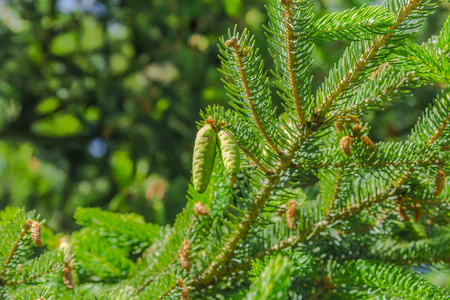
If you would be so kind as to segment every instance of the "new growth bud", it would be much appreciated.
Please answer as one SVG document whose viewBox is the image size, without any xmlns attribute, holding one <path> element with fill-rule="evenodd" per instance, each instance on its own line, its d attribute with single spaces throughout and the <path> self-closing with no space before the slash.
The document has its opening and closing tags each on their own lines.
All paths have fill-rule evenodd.
<svg viewBox="0 0 450 300">
<path fill-rule="evenodd" d="M 208 215 L 209 213 L 207 209 L 202 202 L 199 201 L 194 204 L 194 210 L 196 215 L 200 214 L 203 215 Z"/>
<path fill-rule="evenodd" d="M 289 203 L 289 207 L 286 212 L 286 215 L 288 228 L 295 230 L 297 229 L 296 221 L 297 211 L 297 204 L 295 200 L 291 200 Z"/>
<path fill-rule="evenodd" d="M 340 141 L 340 148 L 344 154 L 345 153 L 348 157 L 352 156 L 351 148 L 352 142 L 352 138 L 349 136 L 344 136 Z"/>
<path fill-rule="evenodd" d="M 189 254 L 188 250 L 190 246 L 190 245 L 187 239 L 184 239 L 182 247 L 180 251 L 180 261 L 182 268 L 190 272 L 190 265 Z"/>
<path fill-rule="evenodd" d="M 434 197 L 438 197 L 442 192 L 445 186 L 445 180 L 446 176 L 444 172 L 442 170 L 438 170 L 435 177 L 435 181 L 434 194 L 433 192 Z"/>
<path fill-rule="evenodd" d="M 34 244 L 39 247 L 43 247 L 44 245 L 41 239 L 41 227 L 40 223 L 29 219 L 26 224 L 31 233 L 31 238 Z"/>
</svg>

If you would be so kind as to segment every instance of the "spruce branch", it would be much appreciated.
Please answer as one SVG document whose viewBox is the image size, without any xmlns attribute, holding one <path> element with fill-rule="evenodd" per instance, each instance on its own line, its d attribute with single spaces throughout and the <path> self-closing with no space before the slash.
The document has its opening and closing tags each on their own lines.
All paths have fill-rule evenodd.
<svg viewBox="0 0 450 300">
<path fill-rule="evenodd" d="M 287 1 L 280 1 L 284 7 L 284 13 L 285 43 L 285 50 L 287 61 L 287 71 L 289 75 L 289 80 L 292 97 L 293 102 L 296 108 L 297 115 L 297 119 L 300 124 L 304 124 L 304 114 L 301 102 L 300 94 L 299 89 L 300 84 L 296 75 L 297 68 L 296 67 L 295 51 L 296 35 L 294 32 L 293 8 L 294 2 L 289 0 Z"/>
<path fill-rule="evenodd" d="M 422 118 L 418 121 L 411 134 L 408 138 L 411 142 L 421 143 L 426 142 L 428 146 L 429 146 L 436 142 L 441 142 L 437 140 L 442 136 L 450 121 L 450 92 L 447 91 L 433 101 L 433 105 L 428 107 L 424 112 Z"/>
<path fill-rule="evenodd" d="M 0 272 L 0 278 L 3 278 L 5 275 L 6 269 L 8 268 L 11 261 L 15 253 L 18 248 L 20 241 L 25 237 L 29 230 L 28 226 L 24 225 L 19 235 L 12 246 L 8 256 Z"/>
<path fill-rule="evenodd" d="M 260 211 L 264 206 L 280 181 L 280 174 L 286 170 L 290 166 L 293 155 L 299 146 L 297 141 L 293 141 L 293 145 L 289 156 L 284 156 L 278 166 L 273 175 L 265 179 L 261 189 L 253 201 L 254 204 L 250 207 L 249 212 L 245 214 L 238 224 L 237 229 L 230 237 L 230 239 L 226 241 L 221 251 L 201 274 L 197 281 L 202 285 L 206 286 L 206 285 L 210 284 L 220 269 L 221 268 L 226 265 L 233 256 L 240 243 L 248 234 L 259 215 Z"/>
<path fill-rule="evenodd" d="M 363 5 L 358 8 L 352 8 L 342 12 L 336 12 L 325 15 L 320 19 L 314 22 L 313 28 L 310 38 L 314 40 L 343 40 L 372 39 L 374 34 L 381 34 L 393 24 L 395 17 L 388 9 L 378 6 L 367 6 Z"/>
<path fill-rule="evenodd" d="M 284 299 L 288 296 L 287 293 L 288 287 L 290 286 L 291 276 L 293 272 L 293 262 L 286 257 L 279 255 L 269 261 L 263 271 L 252 285 L 244 299 L 246 300 L 261 299 Z"/>
<path fill-rule="evenodd" d="M 402 268 L 391 264 L 373 262 L 368 260 L 358 260 L 340 264 L 332 264 L 330 268 L 331 275 L 335 284 L 342 284 L 346 285 L 350 284 L 365 285 L 370 288 L 373 293 L 380 295 L 384 295 L 398 297 L 402 299 L 449 299 L 442 290 L 428 282 L 414 273 L 403 270 Z"/>
<path fill-rule="evenodd" d="M 277 154 L 281 154 L 282 151 L 277 144 L 277 137 L 278 129 L 275 123 L 275 111 L 271 108 L 270 91 L 266 74 L 263 70 L 263 63 L 257 49 L 254 49 L 254 41 L 245 30 L 240 37 L 235 30 L 234 35 L 230 39 L 223 43 L 224 48 L 221 48 L 222 58 L 222 73 L 229 79 L 224 81 L 228 91 L 232 100 L 230 103 L 237 111 L 243 112 L 250 117 L 265 140 Z"/>
<path fill-rule="evenodd" d="M 364 227 L 356 228 L 345 230 L 341 230 L 337 231 L 337 234 L 340 235 L 357 234 L 361 233 L 366 232 L 378 226 L 382 223 L 388 219 L 390 210 L 385 210 L 381 215 L 381 216 L 376 218 L 375 222 L 369 224 Z"/>
<path fill-rule="evenodd" d="M 227 123 L 237 135 L 238 143 L 239 147 L 242 151 L 263 173 L 268 175 L 274 173 L 270 168 L 270 162 L 267 162 L 262 159 L 261 146 L 260 142 L 257 137 L 251 129 L 250 123 L 240 118 L 235 113 L 234 116 L 227 119 Z M 269 167 L 265 166 L 268 165 Z"/>
<path fill-rule="evenodd" d="M 0 245 L 0 264 L 1 268 L 0 275 L 0 283 L 5 283 L 5 277 L 10 275 L 6 274 L 16 265 L 25 261 L 32 253 L 33 243 L 27 235 L 30 229 L 27 225 L 27 220 L 33 219 L 36 211 L 27 212 L 23 209 L 11 209 L 9 210 L 5 210 L 0 221 L 0 237 L 3 242 Z"/>
<path fill-rule="evenodd" d="M 440 126 L 435 130 L 435 132 L 431 138 L 427 141 L 427 145 L 429 146 L 437 140 L 442 134 L 446 128 L 450 121 L 450 113 L 442 122 Z"/>
<path fill-rule="evenodd" d="M 363 210 L 371 207 L 376 204 L 381 203 L 393 197 L 398 188 L 402 186 L 407 181 L 409 177 L 414 171 L 414 167 L 410 167 L 400 175 L 401 176 L 385 189 L 376 193 L 376 194 L 369 197 L 348 207 L 346 207 L 335 213 L 331 216 L 314 224 L 305 230 L 299 235 L 294 235 L 253 256 L 256 258 L 260 258 L 275 252 L 285 249 L 294 247 L 302 243 L 306 243 L 338 222 L 347 219 Z M 226 276 L 227 272 L 222 270 L 213 274 L 221 277 Z M 229 269 L 234 272 L 249 265 L 247 264 Z M 432 135 L 436 140 L 437 131 Z M 221 267 L 226 264 L 222 264 Z"/>
<path fill-rule="evenodd" d="M 363 83 L 356 93 L 353 94 L 353 97 L 349 97 L 341 111 L 333 118 L 331 120 L 344 116 L 351 115 L 359 115 L 368 109 L 384 108 L 395 96 L 399 91 L 403 94 L 408 92 L 408 90 L 399 90 L 404 86 L 406 86 L 414 80 L 416 74 L 413 72 L 402 72 L 397 69 L 395 70 L 385 70 L 390 74 L 380 74 L 383 68 L 382 64 L 379 69 L 375 71 L 371 75 L 371 80 Z M 385 67 L 389 68 L 388 62 L 386 63 Z M 376 71 L 379 74 L 375 74 Z"/>
<path fill-rule="evenodd" d="M 390 238 L 377 241 L 370 249 L 370 255 L 391 263 L 402 265 L 415 265 L 423 263 L 435 263 L 449 261 L 450 259 L 448 255 L 450 251 L 450 232 L 444 229 L 438 228 L 438 233 L 433 235 L 433 236 L 415 241 L 400 241 Z"/>
<path fill-rule="evenodd" d="M 315 155 L 311 155 L 309 159 L 301 160 L 295 163 L 295 167 L 301 169 L 331 169 L 354 170 L 371 170 L 383 168 L 388 168 L 401 167 L 407 165 L 419 167 L 424 166 L 443 166 L 450 155 L 440 152 L 440 147 L 436 145 L 431 147 L 431 144 L 426 143 L 414 144 L 409 142 L 403 143 L 404 142 L 384 143 L 376 143 L 376 148 L 370 156 L 367 152 L 371 150 L 363 145 L 358 145 L 359 147 L 353 150 L 354 154 L 352 157 L 348 157 L 343 154 L 341 150 L 336 147 L 329 149 Z M 391 155 L 393 149 L 400 150 Z M 424 153 L 428 148 L 431 152 Z"/>
<path fill-rule="evenodd" d="M 331 92 L 323 96 L 323 100 L 318 110 L 323 116 L 328 113 L 334 101 L 340 97 L 345 90 L 349 87 L 362 71 L 376 55 L 383 46 L 391 39 L 402 24 L 415 9 L 421 4 L 422 0 L 409 0 L 399 12 L 395 20 L 395 24 L 391 26 L 386 34 L 378 35 L 360 57 L 356 60 L 354 64 L 334 87 L 330 88 Z"/>
<path fill-rule="evenodd" d="M 312 9 L 313 1 L 297 1 L 287 0 L 280 1 L 270 0 L 266 8 L 270 16 L 269 28 L 265 27 L 269 41 L 272 47 L 271 55 L 275 60 L 277 68 L 273 73 L 277 80 L 276 82 L 281 91 L 280 96 L 285 102 L 285 109 L 296 122 L 297 127 L 307 124 L 305 114 L 310 108 L 311 100 L 311 91 L 312 61 L 311 54 L 313 46 L 309 38 L 313 14 Z"/>
<path fill-rule="evenodd" d="M 443 54 L 441 49 L 437 48 L 436 45 L 425 45 L 420 46 L 415 44 L 408 40 L 406 40 L 402 43 L 402 47 L 393 50 L 398 56 L 397 60 L 399 65 L 406 69 L 410 70 L 427 82 L 442 82 L 450 85 L 450 60 Z"/>
<path fill-rule="evenodd" d="M 135 214 L 125 214 L 119 215 L 96 208 L 84 208 L 78 207 L 74 215 L 77 223 L 86 227 L 98 228 L 100 234 L 108 238 L 111 243 L 116 244 L 125 249 L 132 249 L 134 253 L 140 253 L 144 248 L 148 247 L 151 243 L 159 234 L 160 226 L 155 224 L 145 223 L 144 219 L 140 216 Z"/>
<path fill-rule="evenodd" d="M 28 261 L 15 270 L 12 274 L 10 274 L 11 279 L 5 284 L 11 286 L 30 282 L 34 282 L 37 278 L 38 279 L 48 274 L 51 274 L 63 270 L 64 264 L 65 252 L 58 250 L 52 250 L 54 251 L 49 251 L 32 260 Z"/>
</svg>

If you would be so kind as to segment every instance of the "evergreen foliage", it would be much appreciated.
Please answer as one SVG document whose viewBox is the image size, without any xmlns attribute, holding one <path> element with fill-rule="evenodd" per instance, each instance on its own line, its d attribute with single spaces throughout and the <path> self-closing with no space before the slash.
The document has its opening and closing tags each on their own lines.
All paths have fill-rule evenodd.
<svg viewBox="0 0 450 300">
<path fill-rule="evenodd" d="M 438 8 L 441 1 L 387 0 L 379 6 L 366 6 L 328 15 L 316 20 L 312 12 L 313 1 L 269 0 L 267 6 L 270 20 L 266 30 L 275 67 L 272 71 L 282 104 L 282 112 L 271 105 L 273 94 L 270 78 L 250 32 L 234 30 L 219 43 L 225 87 L 231 99 L 231 110 L 214 105 L 201 112 L 200 128 L 207 122 L 217 131 L 223 123 L 232 132 L 241 152 L 241 169 L 237 175 L 227 173 L 217 150 L 210 183 L 200 195 L 191 184 L 187 193 L 187 204 L 172 226 L 164 227 L 147 223 L 137 214 L 115 214 L 95 208 L 79 208 L 74 215 L 77 223 L 84 227 L 67 238 L 56 236 L 42 226 L 42 242 L 48 247 L 43 253 L 35 251 L 27 221 L 39 219 L 23 209 L 8 208 L 0 213 L 0 287 L 3 297 L 17 299 L 157 299 L 449 299 L 449 292 L 428 282 L 416 272 L 421 268 L 439 267 L 450 262 L 450 234 L 449 219 L 450 181 L 439 174 L 449 174 L 450 108 L 450 47 L 450 16 L 439 34 L 417 46 L 407 39 Z M 405 93 L 436 82 L 443 86 L 442 94 L 430 103 L 410 135 L 404 140 L 372 142 L 369 124 L 362 121 L 368 112 L 385 108 L 394 101 L 405 101 Z M 312 90 L 312 51 L 317 40 L 349 40 L 347 49 L 317 91 Z M 199 201 L 208 211 L 198 212 Z"/>
</svg>

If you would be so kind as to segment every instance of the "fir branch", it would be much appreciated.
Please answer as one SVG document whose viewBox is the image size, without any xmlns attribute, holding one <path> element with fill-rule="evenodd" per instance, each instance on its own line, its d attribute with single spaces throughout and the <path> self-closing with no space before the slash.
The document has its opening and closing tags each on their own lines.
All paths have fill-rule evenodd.
<svg viewBox="0 0 450 300">
<path fill-rule="evenodd" d="M 297 161 L 294 165 L 295 168 L 304 169 L 331 169 L 354 170 L 371 170 L 383 168 L 387 168 L 400 167 L 408 165 L 420 167 L 420 166 L 435 165 L 443 166 L 445 161 L 449 159 L 449 154 L 442 152 L 439 146 L 421 142 L 417 143 L 409 142 L 383 142 L 377 143 L 371 154 L 367 153 L 372 150 L 365 146 L 362 141 L 357 141 L 352 147 L 352 158 L 346 155 L 335 145 L 322 151 L 316 151 Z"/>
<path fill-rule="evenodd" d="M 89 227 L 98 228 L 100 229 L 99 233 L 107 237 L 110 242 L 126 249 L 132 248 L 135 253 L 140 253 L 145 248 L 149 246 L 154 239 L 158 236 L 160 227 L 159 225 L 146 223 L 141 216 L 134 214 L 123 214 L 121 215 L 110 212 L 104 211 L 98 208 L 84 208 L 78 207 L 75 213 L 74 217 L 77 223 Z"/>
<path fill-rule="evenodd" d="M 429 45 L 421 46 L 414 44 L 409 40 L 405 40 L 402 44 L 402 47 L 397 47 L 394 51 L 398 56 L 397 61 L 403 68 L 411 71 L 427 82 L 442 82 L 450 84 L 450 64 L 449 60 L 445 55 L 440 52 L 443 51 L 435 46 L 437 45 Z"/>
<path fill-rule="evenodd" d="M 38 285 L 36 286 L 30 286 L 26 288 L 22 289 L 18 291 L 14 294 L 14 299 L 17 300 L 43 300 L 41 299 L 47 300 L 54 299 L 52 296 L 52 292 L 50 287 L 47 287 L 42 285 Z"/>
<path fill-rule="evenodd" d="M 341 230 L 337 231 L 337 234 L 340 235 L 345 235 L 358 233 L 362 233 L 370 230 L 378 226 L 382 223 L 388 219 L 389 215 L 390 214 L 388 214 L 390 210 L 385 210 L 380 217 L 376 218 L 375 222 L 371 223 L 373 224 L 368 224 L 367 226 L 359 228 L 355 228 L 346 230 Z"/>
<path fill-rule="evenodd" d="M 208 266 L 197 280 L 202 285 L 206 286 L 212 281 L 214 277 L 223 266 L 227 264 L 232 257 L 239 244 L 247 235 L 259 215 L 260 211 L 264 206 L 280 181 L 280 174 L 289 167 L 293 154 L 283 157 L 282 161 L 279 164 L 274 174 L 265 180 L 262 188 L 253 201 L 254 204 L 250 207 L 249 212 L 245 214 L 236 227 L 236 230 L 225 243 L 221 251 L 213 261 Z M 293 141 L 293 147 L 291 151 L 292 154 L 298 149 L 299 145 L 296 145 L 297 141 Z"/>
<path fill-rule="evenodd" d="M 446 262 L 450 261 L 449 252 L 450 254 L 450 231 L 441 229 L 439 234 L 428 238 L 415 241 L 400 241 L 392 239 L 379 240 L 371 247 L 370 252 L 372 256 L 385 261 L 401 265 L 415 265 L 423 263 L 429 263 Z"/>
<path fill-rule="evenodd" d="M 29 232 L 29 228 L 26 223 L 28 219 L 33 219 L 36 211 L 27 212 L 23 209 L 13 209 L 5 211 L 5 213 L 2 217 L 4 218 L 0 224 L 0 238 L 2 242 L 0 245 L 0 264 L 2 267 L 0 273 L 0 285 L 4 282 L 8 272 L 10 270 L 16 265 L 23 262 L 32 254 L 33 244 L 27 233 Z"/>
<path fill-rule="evenodd" d="M 422 0 L 409 0 L 399 12 L 393 25 L 388 29 L 388 33 L 382 35 L 378 35 L 360 57 L 356 61 L 352 67 L 347 70 L 347 72 L 334 87 L 330 88 L 330 92 L 322 97 L 320 98 L 324 100 L 320 105 L 319 111 L 323 116 L 329 111 L 333 103 L 352 83 L 386 43 L 394 36 L 396 30 L 398 30 L 402 24 L 415 9 L 421 4 Z"/>
<path fill-rule="evenodd" d="M 378 6 L 367 6 L 363 5 L 359 8 L 352 8 L 342 12 L 336 12 L 325 15 L 314 23 L 310 38 L 314 40 L 351 40 L 372 38 L 376 34 L 380 34 L 386 31 L 386 29 L 393 25 L 394 18 L 396 17 L 385 8 Z"/>
<path fill-rule="evenodd" d="M 64 264 L 65 253 L 60 250 L 55 250 L 46 252 L 33 260 L 27 261 L 26 263 L 14 270 L 14 273 L 10 274 L 11 279 L 5 284 L 11 286 L 35 281 L 37 279 L 49 274 L 57 272 L 63 269 L 65 262 Z"/>
<path fill-rule="evenodd" d="M 293 102 L 296 108 L 297 115 L 297 119 L 300 124 L 304 124 L 304 114 L 301 102 L 299 87 L 300 85 L 297 79 L 296 72 L 297 70 L 296 65 L 295 52 L 295 48 L 296 38 L 294 32 L 293 8 L 294 2 L 288 0 L 286 1 L 280 1 L 284 7 L 284 13 L 285 43 L 285 51 L 287 60 L 287 64 L 288 70 L 290 87 L 292 95 Z"/>
<path fill-rule="evenodd" d="M 279 1 L 271 0 L 266 7 L 270 17 L 269 28 L 265 27 L 272 48 L 271 55 L 275 60 L 277 68 L 274 74 L 277 80 L 277 85 L 280 89 L 282 93 L 280 95 L 285 102 L 285 106 L 286 110 L 296 122 L 299 126 L 307 124 L 305 114 L 310 107 L 311 99 L 311 93 L 310 89 L 311 79 L 312 60 L 311 56 L 313 45 L 307 37 L 310 35 L 311 25 L 313 15 L 312 10 L 313 1 L 299 1 L 285 0 Z"/>
<path fill-rule="evenodd" d="M 393 265 L 383 264 L 365 260 L 359 260 L 337 265 L 333 265 L 330 269 L 334 284 L 352 284 L 360 286 L 365 285 L 377 294 L 394 296 L 403 299 L 449 299 L 442 290 L 428 282 L 424 279 L 413 273 L 404 270 L 400 267 Z"/>
<path fill-rule="evenodd" d="M 230 103 L 236 110 L 243 112 L 247 112 L 265 140 L 276 153 L 281 154 L 282 152 L 276 142 L 278 130 L 275 125 L 274 111 L 271 106 L 270 91 L 266 74 L 263 70 L 263 63 L 256 49 L 255 51 L 253 37 L 250 37 L 246 30 L 240 36 L 236 33 L 225 42 L 222 41 L 223 48 L 220 49 L 223 56 L 221 58 L 223 63 L 221 72 L 225 75 L 228 80 L 224 82 L 232 100 Z"/>
<path fill-rule="evenodd" d="M 0 272 L 0 278 L 3 278 L 5 274 L 7 268 L 8 268 L 11 261 L 19 245 L 19 243 L 25 236 L 28 233 L 29 229 L 25 224 L 19 234 L 19 235 L 12 246 L 8 256 Z"/>
<path fill-rule="evenodd" d="M 287 295 L 287 290 L 290 285 L 291 277 L 293 270 L 293 262 L 286 257 L 279 255 L 269 261 L 262 272 L 251 286 L 249 291 L 244 299 L 248 300 L 259 299 L 286 299 Z"/>
<path fill-rule="evenodd" d="M 294 235 L 263 251 L 256 255 L 256 257 L 263 257 L 271 253 L 296 246 L 297 245 L 309 241 L 328 228 L 337 222 L 341 221 L 350 217 L 376 204 L 381 203 L 392 197 L 397 189 L 403 185 L 414 171 L 414 167 L 410 167 L 393 183 L 385 189 L 377 192 L 377 193 L 359 202 L 357 202 L 350 206 L 344 208 L 337 212 L 330 218 L 318 222 L 299 235 Z M 431 137 L 435 137 L 440 132 L 435 132 Z"/>
<path fill-rule="evenodd" d="M 447 127 L 450 121 L 450 92 L 447 91 L 433 101 L 433 106 L 431 106 L 424 111 L 422 118 L 418 121 L 411 134 L 408 138 L 410 141 L 418 143 L 422 142 L 426 142 L 429 146 L 437 141 L 441 136 Z"/>
<path fill-rule="evenodd" d="M 394 97 L 399 91 L 403 94 L 408 92 L 408 90 L 400 90 L 401 87 L 406 86 L 415 78 L 414 72 L 403 72 L 397 69 L 390 71 L 388 75 L 380 74 L 380 69 L 371 74 L 372 80 L 366 82 L 361 84 L 356 93 L 352 93 L 352 97 L 348 97 L 341 111 L 335 117 L 330 119 L 331 120 L 337 119 L 343 116 L 352 115 L 361 115 L 365 110 L 370 109 L 384 108 Z M 383 65 L 378 68 L 382 69 Z M 374 73 L 378 71 L 378 75 Z"/>
</svg>

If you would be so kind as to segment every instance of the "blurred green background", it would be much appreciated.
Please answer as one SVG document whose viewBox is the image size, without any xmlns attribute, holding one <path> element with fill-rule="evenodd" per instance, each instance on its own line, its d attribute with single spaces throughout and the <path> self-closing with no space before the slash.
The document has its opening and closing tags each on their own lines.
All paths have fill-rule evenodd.
<svg viewBox="0 0 450 300">
<path fill-rule="evenodd" d="M 227 99 L 217 69 L 219 65 L 217 39 L 235 25 L 241 30 L 246 27 L 254 34 L 268 68 L 272 66 L 262 26 L 267 20 L 262 0 L 173 0 L 125 1 L 63 0 L 57 1 L 35 0 L 0 0 L 0 210 L 6 206 L 22 206 L 36 210 L 47 219 L 47 226 L 58 232 L 69 232 L 76 229 L 72 216 L 77 206 L 98 206 L 115 212 L 139 212 L 147 221 L 162 224 L 171 223 L 185 204 L 185 191 L 190 180 L 191 158 L 199 110 L 209 104 L 227 105 Z M 416 96 L 407 96 L 407 108 L 368 115 L 366 121 L 371 122 L 373 141 L 404 137 L 421 111 L 439 90 L 437 85 L 418 89 Z M 318 87 L 344 50 L 347 42 L 322 42 L 315 49 L 314 87 Z M 419 43 L 438 31 L 450 11 L 447 1 L 414 37 Z M 315 8 L 316 15 L 362 5 L 366 1 L 317 1 Z M 278 98 L 274 94 L 274 101 L 280 107 Z"/>
</svg>

